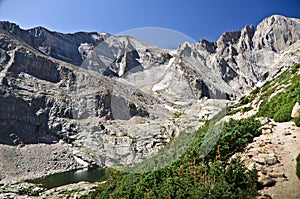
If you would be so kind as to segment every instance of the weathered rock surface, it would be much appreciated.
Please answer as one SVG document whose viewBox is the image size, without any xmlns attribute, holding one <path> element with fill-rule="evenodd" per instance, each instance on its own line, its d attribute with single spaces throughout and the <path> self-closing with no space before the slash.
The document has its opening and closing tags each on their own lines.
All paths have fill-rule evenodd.
<svg viewBox="0 0 300 199">
<path fill-rule="evenodd" d="M 62 142 L 51 145 L 46 144 L 32 145 L 18 146 L 0 145 L 1 152 L 0 157 L 2 161 L 0 163 L 0 174 L 2 178 L 0 183 L 15 182 L 22 180 L 26 180 L 44 176 L 53 173 L 80 168 L 82 166 L 76 162 L 73 157 L 72 148 L 67 144 Z"/>
<path fill-rule="evenodd" d="M 159 100 L 137 89 L 128 83 L 120 82 L 108 77 L 91 73 L 83 67 L 79 68 L 56 59 L 54 55 L 48 56 L 34 48 L 28 39 L 23 40 L 23 36 L 28 38 L 26 31 L 18 30 L 18 27 L 12 24 L 7 28 L 8 24 L 4 23 L 5 27 L 0 29 L 1 69 L 0 78 L 1 82 L 0 89 L 1 93 L 0 100 L 0 144 L 7 144 L 12 145 L 42 143 L 54 143 L 60 139 L 78 146 L 84 151 L 90 150 L 92 153 L 85 153 L 84 158 L 97 157 L 96 162 L 102 165 L 118 166 L 135 163 L 157 151 L 169 138 L 159 139 L 153 137 L 154 133 L 160 135 L 160 128 L 153 128 L 152 134 L 146 135 L 149 125 L 138 131 L 138 137 L 127 132 L 128 124 L 120 129 L 111 125 L 106 124 L 106 120 L 117 120 L 126 121 L 135 116 L 156 119 L 173 113 L 160 105 Z M 125 150 L 133 158 L 122 160 Z M 120 136 L 128 136 L 123 139 L 115 137 L 116 133 Z M 148 150 L 143 146 L 148 143 Z M 161 120 L 156 121 L 158 127 Z M 103 162 L 103 158 L 108 160 Z"/>
<path fill-rule="evenodd" d="M 296 102 L 292 110 L 291 117 L 291 118 L 295 118 L 299 117 L 300 113 L 300 106 L 298 102 Z"/>
<path fill-rule="evenodd" d="M 8 22 L 0 22 L 0 143 L 13 145 L 35 143 L 52 143 L 62 139 L 74 145 L 79 155 L 92 162 L 105 166 L 119 166 L 133 164 L 156 153 L 166 143 L 173 139 L 181 131 L 183 126 L 195 125 L 193 120 L 205 119 L 214 114 L 213 107 L 209 110 L 200 110 L 199 101 L 209 98 L 218 99 L 234 99 L 254 88 L 256 84 L 264 81 L 298 60 L 299 32 L 300 23 L 298 19 L 291 19 L 280 16 L 271 16 L 256 26 L 245 26 L 242 30 L 225 33 L 215 42 L 202 40 L 195 44 L 184 43 L 175 51 L 161 49 L 129 37 L 117 37 L 104 33 L 86 33 L 64 34 L 50 31 L 40 27 L 24 31 L 16 25 Z M 182 126 L 176 126 L 172 119 L 174 112 L 181 112 L 185 114 L 180 123 Z M 275 164 L 275 159 L 263 159 L 268 164 Z M 170 125 L 164 130 L 160 127 Z"/>
</svg>

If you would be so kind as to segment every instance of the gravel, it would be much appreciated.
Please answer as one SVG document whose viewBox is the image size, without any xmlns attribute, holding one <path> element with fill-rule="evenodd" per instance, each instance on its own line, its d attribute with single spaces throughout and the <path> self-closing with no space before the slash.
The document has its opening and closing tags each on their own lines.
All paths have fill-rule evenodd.
<svg viewBox="0 0 300 199">
<path fill-rule="evenodd" d="M 58 143 L 54 144 L 38 144 L 26 145 L 22 147 L 18 146 L 0 145 L 0 183 L 7 183 L 18 182 L 26 180 L 40 177 L 54 173 L 56 173 L 74 169 L 82 167 L 75 160 L 72 153 L 71 148 L 68 144 L 62 143 Z"/>
</svg>

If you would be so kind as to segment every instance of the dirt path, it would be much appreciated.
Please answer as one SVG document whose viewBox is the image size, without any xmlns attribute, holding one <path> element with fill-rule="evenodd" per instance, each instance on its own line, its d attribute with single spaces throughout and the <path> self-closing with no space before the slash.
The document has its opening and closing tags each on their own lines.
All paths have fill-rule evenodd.
<svg viewBox="0 0 300 199">
<path fill-rule="evenodd" d="M 277 125 L 274 130 L 271 137 L 271 141 L 273 145 L 275 153 L 280 163 L 276 165 L 272 168 L 275 172 L 282 172 L 287 178 L 278 178 L 275 185 L 269 188 L 265 188 L 262 192 L 268 194 L 274 199 L 296 199 L 300 198 L 300 181 L 297 177 L 295 173 L 296 173 L 296 160 L 295 160 L 297 156 L 300 152 L 300 127 L 293 127 L 293 122 L 287 122 L 283 123 L 276 123 Z"/>
</svg>

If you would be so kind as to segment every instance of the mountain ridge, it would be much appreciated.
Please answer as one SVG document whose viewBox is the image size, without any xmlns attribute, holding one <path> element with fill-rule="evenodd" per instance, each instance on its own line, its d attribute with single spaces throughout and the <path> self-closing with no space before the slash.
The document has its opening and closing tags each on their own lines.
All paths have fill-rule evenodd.
<svg viewBox="0 0 300 199">
<path fill-rule="evenodd" d="M 197 120 L 213 115 L 216 110 L 200 110 L 206 99 L 233 100 L 252 90 L 258 84 L 278 73 L 279 69 L 283 70 L 298 60 L 297 56 L 290 56 L 293 45 L 297 46 L 300 38 L 300 20 L 276 15 L 265 19 L 256 28 L 252 25 L 245 26 L 242 30 L 224 33 L 216 42 L 201 40 L 195 44 L 183 43 L 175 50 L 161 49 L 130 37 L 116 36 L 104 33 L 90 33 L 80 32 L 72 34 L 64 34 L 47 30 L 41 27 L 25 30 L 20 29 L 18 25 L 0 21 L 0 93 L 1 111 L 0 120 L 2 144 L 16 145 L 42 142 L 51 143 L 62 139 L 73 145 L 76 150 L 89 161 L 102 166 L 119 166 L 130 165 L 154 154 L 168 142 L 186 129 L 182 126 L 194 126 Z M 180 121 L 171 114 L 181 112 L 183 116 Z M 191 120 L 190 112 L 195 114 Z M 87 155 L 86 150 L 93 151 Z M 18 109 L 9 107 L 23 107 Z"/>
</svg>

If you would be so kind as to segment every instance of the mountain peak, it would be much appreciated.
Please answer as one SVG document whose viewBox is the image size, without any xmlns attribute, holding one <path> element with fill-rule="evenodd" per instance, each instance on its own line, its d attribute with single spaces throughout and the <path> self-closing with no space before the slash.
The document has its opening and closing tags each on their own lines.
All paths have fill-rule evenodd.
<svg viewBox="0 0 300 199">
<path fill-rule="evenodd" d="M 260 23 L 258 24 L 254 37 L 254 46 L 259 49 L 266 48 L 270 49 L 276 52 L 279 52 L 287 47 L 291 45 L 300 39 L 300 21 L 299 19 L 289 18 L 283 16 L 277 15 L 273 15 L 265 19 Z"/>
<path fill-rule="evenodd" d="M 103 155 L 108 162 L 97 162 L 107 166 L 115 164 L 110 158 L 119 159 L 122 165 L 134 163 L 141 159 L 142 155 L 129 162 L 122 158 L 118 151 L 113 155 L 105 153 L 114 146 L 111 135 L 123 136 L 120 129 L 130 128 L 130 134 L 124 133 L 130 141 L 122 143 L 127 147 L 129 155 L 135 153 L 134 149 L 127 145 L 138 135 L 137 144 L 144 144 L 146 140 L 138 136 L 148 137 L 149 129 L 133 129 L 132 125 L 129 120 L 136 116 L 148 118 L 151 123 L 153 117 L 159 121 L 158 129 L 171 114 L 173 110 L 183 111 L 191 109 L 190 105 L 200 103 L 207 98 L 216 99 L 236 99 L 253 89 L 258 82 L 263 82 L 271 75 L 279 71 L 275 66 L 285 66 L 297 60 L 291 54 L 297 55 L 291 48 L 285 57 L 280 55 L 290 46 L 299 49 L 292 45 L 300 39 L 300 20 L 287 18 L 280 16 L 271 16 L 260 23 L 255 30 L 253 25 L 246 26 L 241 30 L 227 32 L 221 35 L 217 42 L 202 40 L 195 44 L 184 43 L 175 51 L 161 49 L 138 40 L 131 37 L 119 36 L 97 33 L 79 32 L 72 34 L 66 34 L 49 31 L 42 27 L 24 30 L 15 24 L 7 22 L 0 22 L 0 93 L 9 93 L 0 97 L 0 116 L 6 120 L 0 124 L 0 133 L 4 134 L 5 142 L 12 144 L 13 140 L 8 133 L 13 132 L 25 143 L 33 143 L 40 139 L 53 139 L 47 135 L 63 137 L 70 142 L 79 143 L 84 148 L 92 149 L 96 156 Z M 93 126 L 84 126 L 80 123 L 73 124 L 74 119 L 87 119 L 93 116 L 98 123 Z M 82 139 L 95 131 L 107 140 L 100 143 L 92 138 Z M 120 119 L 124 120 L 121 127 L 116 127 L 110 123 L 105 122 L 109 120 Z M 156 144 L 151 144 L 152 148 L 148 153 L 141 149 L 141 154 L 149 155 L 159 148 L 160 144 L 155 148 Z M 165 132 L 152 128 L 151 132 L 155 134 Z M 7 107 L 24 107 L 24 109 L 7 109 Z M 100 149 L 93 147 L 100 144 L 106 146 Z M 150 141 L 157 142 L 156 136 Z M 72 128 L 77 125 L 81 130 Z M 99 124 L 106 126 L 100 129 Z M 75 130 L 78 136 L 74 135 Z"/>
</svg>

